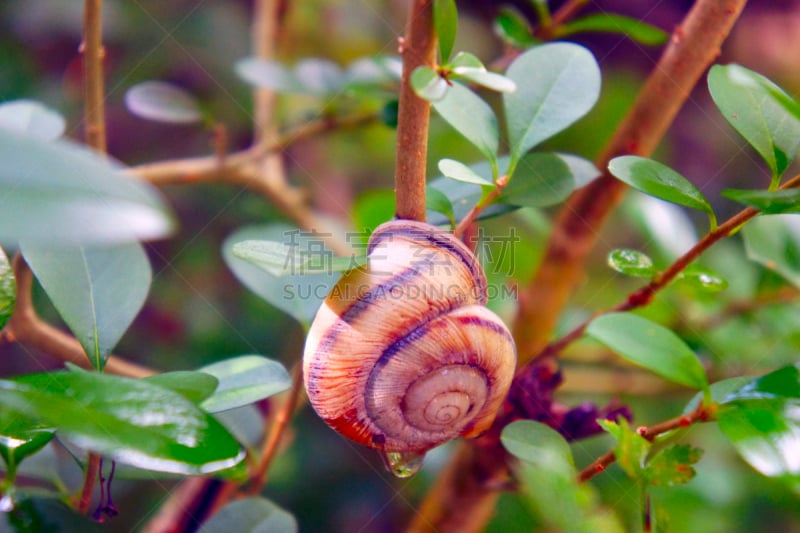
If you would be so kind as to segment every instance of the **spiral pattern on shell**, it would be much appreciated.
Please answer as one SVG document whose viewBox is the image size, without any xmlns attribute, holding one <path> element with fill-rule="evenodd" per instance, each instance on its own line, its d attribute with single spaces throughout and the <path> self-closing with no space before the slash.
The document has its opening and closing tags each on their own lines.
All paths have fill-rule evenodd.
<svg viewBox="0 0 800 533">
<path fill-rule="evenodd" d="M 487 308 L 486 277 L 477 259 L 466 246 L 453 235 L 428 224 L 410 221 L 392 221 L 377 227 L 368 244 L 368 265 L 345 275 L 333 289 L 316 315 L 308 335 L 304 355 L 304 380 L 311 406 L 331 427 L 360 444 L 391 452 L 422 452 L 462 435 L 470 438 L 489 428 L 510 386 L 517 358 L 512 337 L 502 320 Z"/>
</svg>

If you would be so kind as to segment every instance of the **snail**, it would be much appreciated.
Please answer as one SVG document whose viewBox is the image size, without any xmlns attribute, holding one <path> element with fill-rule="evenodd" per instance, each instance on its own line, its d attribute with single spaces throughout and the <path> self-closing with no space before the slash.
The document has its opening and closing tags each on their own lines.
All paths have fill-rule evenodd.
<svg viewBox="0 0 800 533">
<path fill-rule="evenodd" d="M 305 387 L 312 407 L 329 426 L 355 442 L 397 457 L 414 456 L 459 436 L 474 437 L 489 428 L 511 384 L 517 356 L 510 332 L 501 319 L 487 308 L 486 276 L 476 257 L 461 241 L 448 232 L 425 223 L 398 219 L 380 225 L 371 236 L 367 248 L 368 264 L 344 275 L 324 301 L 310 328 L 305 347 L 303 368 Z"/>
</svg>

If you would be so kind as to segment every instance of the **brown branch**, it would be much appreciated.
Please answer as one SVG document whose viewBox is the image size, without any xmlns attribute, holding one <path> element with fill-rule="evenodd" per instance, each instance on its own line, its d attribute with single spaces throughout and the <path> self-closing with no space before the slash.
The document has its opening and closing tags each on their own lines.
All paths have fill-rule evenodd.
<svg viewBox="0 0 800 533">
<path fill-rule="evenodd" d="M 624 153 L 647 155 L 652 153 L 700 77 L 717 56 L 722 45 L 747 0 L 699 0 L 673 34 L 670 42 L 629 112 L 596 162 L 599 169 L 606 169 L 609 159 Z M 603 223 L 621 200 L 626 188 L 624 184 L 606 172 L 602 176 L 585 187 L 576 191 L 560 211 L 553 229 L 541 266 L 526 291 L 520 294 L 519 309 L 514 328 L 521 363 L 525 363 L 534 355 L 541 352 L 552 332 L 566 302 L 583 277 L 583 264 L 594 244 Z"/>
<path fill-rule="evenodd" d="M 397 218 L 426 221 L 425 195 L 428 133 L 430 110 L 430 104 L 416 95 L 411 85 L 411 76 L 415 69 L 421 66 L 434 67 L 436 38 L 434 34 L 432 6 L 431 0 L 412 0 L 408 18 L 406 37 L 401 41 L 400 50 L 403 60 L 403 68 L 399 101 L 395 178 L 396 212 Z"/>
<path fill-rule="evenodd" d="M 88 456 L 85 473 L 84 474 L 84 480 L 77 506 L 77 510 L 82 514 L 87 514 L 91 503 L 95 483 L 100 469 L 101 458 L 97 453 L 90 452 Z"/>
<path fill-rule="evenodd" d="M 83 55 L 85 112 L 84 110 L 86 144 L 102 153 L 106 153 L 106 132 L 104 106 L 105 95 L 104 90 L 103 65 L 104 51 L 102 43 L 102 0 L 84 0 L 84 30 L 83 39 L 80 49 Z"/>
<path fill-rule="evenodd" d="M 657 436 L 668 432 L 674 430 L 688 427 L 696 423 L 701 423 L 710 421 L 714 419 L 715 405 L 706 406 L 701 403 L 696 410 L 691 413 L 677 417 L 649 427 L 641 427 L 636 430 L 641 436 L 650 441 L 654 440 Z M 587 481 L 596 475 L 602 472 L 616 460 L 614 451 L 610 451 L 599 457 L 579 473 L 578 479 L 581 483 Z"/>
</svg>

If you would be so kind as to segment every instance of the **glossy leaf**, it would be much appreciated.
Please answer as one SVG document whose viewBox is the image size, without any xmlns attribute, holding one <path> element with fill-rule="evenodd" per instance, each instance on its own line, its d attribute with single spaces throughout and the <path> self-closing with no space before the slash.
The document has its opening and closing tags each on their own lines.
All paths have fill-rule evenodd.
<svg viewBox="0 0 800 533">
<path fill-rule="evenodd" d="M 715 272 L 707 268 L 692 264 L 679 274 L 679 279 L 683 282 L 691 285 L 707 292 L 718 292 L 727 288 L 729 283 L 725 279 Z"/>
<path fill-rule="evenodd" d="M 451 226 L 455 226 L 456 222 L 452 204 L 447 196 L 442 192 L 437 189 L 430 187 L 426 188 L 426 209 L 440 213 L 446 216 Z"/>
<path fill-rule="evenodd" d="M 174 371 L 154 375 L 143 378 L 147 382 L 176 392 L 195 404 L 199 404 L 213 395 L 217 389 L 220 381 L 212 375 L 199 371 Z"/>
<path fill-rule="evenodd" d="M 601 176 L 600 170 L 589 160 L 573 154 L 562 153 L 556 152 L 555 154 L 565 162 L 569 168 L 573 176 L 576 188 L 583 187 L 595 179 Z"/>
<path fill-rule="evenodd" d="M 629 276 L 650 278 L 654 276 L 657 272 L 650 257 L 640 251 L 629 249 L 615 249 L 610 252 L 608 256 L 608 265 L 616 271 Z"/>
<path fill-rule="evenodd" d="M 162 122 L 180 124 L 188 124 L 201 121 L 203 117 L 197 100 L 186 90 L 176 85 L 160 81 L 146 81 L 132 87 L 125 93 L 125 104 L 130 112 L 144 119 Z"/>
<path fill-rule="evenodd" d="M 713 216 L 713 209 L 707 200 L 694 185 L 681 175 L 667 166 L 647 158 L 636 156 L 621 156 L 611 160 L 608 167 L 612 175 L 634 188 L 647 194 L 666 201 L 702 211 Z"/>
<path fill-rule="evenodd" d="M 501 441 L 504 447 L 513 455 L 520 459 L 548 468 L 574 468 L 574 461 L 569 445 L 562 435 L 547 425 L 531 420 L 520 420 L 507 425 L 501 433 Z"/>
<path fill-rule="evenodd" d="M 23 99 L 4 102 L 0 104 L 0 128 L 27 135 L 39 140 L 48 141 L 56 139 L 62 136 L 65 130 L 66 124 L 65 120 L 61 114 L 36 101 Z"/>
<path fill-rule="evenodd" d="M 152 239 L 166 236 L 172 231 L 173 221 L 158 192 L 146 183 L 123 175 L 105 158 L 99 154 L 66 141 L 57 140 L 46 142 L 0 129 L 0 190 L 4 191 L 0 199 L 0 242 L 14 242 L 23 240 L 64 245 L 68 243 L 105 243 Z"/>
<path fill-rule="evenodd" d="M 687 444 L 671 446 L 660 451 L 648 461 L 645 476 L 648 484 L 656 486 L 670 486 L 688 483 L 696 474 L 692 465 L 700 461 L 704 451 Z"/>
<path fill-rule="evenodd" d="M 614 451 L 617 462 L 629 477 L 637 480 L 643 478 L 646 466 L 646 460 L 651 448 L 651 442 L 646 439 L 629 426 L 628 422 L 624 417 L 620 417 L 617 422 L 601 419 L 597 421 L 600 426 L 614 437 L 617 442 Z"/>
<path fill-rule="evenodd" d="M 214 377 L 219 383 L 217 390 L 200 405 L 207 411 L 214 413 L 240 407 L 261 400 L 288 389 L 291 385 L 291 379 L 285 368 L 279 362 L 256 355 L 244 355 L 215 363 L 202 367 L 199 371 Z"/>
<path fill-rule="evenodd" d="M 552 153 L 536 153 L 526 154 L 520 161 L 507 185 L 498 198 L 499 202 L 518 206 L 533 207 L 543 207 L 559 203 L 566 199 L 575 188 L 575 182 L 570 169 L 561 157 Z"/>
<path fill-rule="evenodd" d="M 708 76 L 708 88 L 715 103 L 726 119 L 766 162 L 774 177 L 781 176 L 796 155 L 800 144 L 800 118 L 787 112 L 784 106 L 773 94 L 777 93 L 792 101 L 790 96 L 765 77 L 741 66 L 734 64 L 712 66 Z"/>
<path fill-rule="evenodd" d="M 503 41 L 512 46 L 518 48 L 527 48 L 540 42 L 533 37 L 526 19 L 515 9 L 504 7 L 494 21 L 494 29 Z"/>
<path fill-rule="evenodd" d="M 766 214 L 796 213 L 800 212 L 800 189 L 790 189 L 770 191 L 762 190 L 747 190 L 727 189 L 722 191 L 722 195 L 737 202 L 759 210 Z"/>
<path fill-rule="evenodd" d="M 586 331 L 587 335 L 602 343 L 627 360 L 644 367 L 669 380 L 693 388 L 705 390 L 709 387 L 705 372 L 696 355 L 680 338 L 671 331 L 649 320 L 630 313 L 609 313 L 594 319 L 589 325 Z"/>
<path fill-rule="evenodd" d="M 136 243 L 99 247 L 54 248 L 49 246 L 21 243 L 21 249 L 24 257 L 55 307 L 81 344 L 94 368 L 102 369 L 109 354 L 135 318 L 144 303 L 151 281 L 151 271 L 149 262 L 141 245 Z"/>
<path fill-rule="evenodd" d="M 199 528 L 198 533 L 218 533 L 225 532 L 248 533 L 297 533 L 298 527 L 295 518 L 289 513 L 270 501 L 259 497 L 238 499 L 223 507 Z"/>
<path fill-rule="evenodd" d="M 450 159 L 441 159 L 438 164 L 438 168 L 443 175 L 451 179 L 467 183 L 471 183 L 483 186 L 493 187 L 494 185 L 491 181 L 476 173 L 473 169 L 458 161 Z"/>
<path fill-rule="evenodd" d="M 506 74 L 517 86 L 517 90 L 504 95 L 504 105 L 509 135 L 511 157 L 514 161 L 543 141 L 565 129 L 589 111 L 597 100 L 600 90 L 600 71 L 595 59 L 587 49 L 571 43 L 554 43 L 534 47 L 517 58 L 510 66 Z"/>
<path fill-rule="evenodd" d="M 0 455 L 3 459 L 9 472 L 13 474 L 22 460 L 27 457 L 34 454 L 40 450 L 51 440 L 55 433 L 55 429 L 24 416 L 6 411 L 0 410 Z"/>
<path fill-rule="evenodd" d="M 440 59 L 442 63 L 447 62 L 451 54 L 456 35 L 458 22 L 458 14 L 455 0 L 434 0 L 433 5 L 433 14 L 435 31 L 439 46 Z"/>
<path fill-rule="evenodd" d="M 12 315 L 14 310 L 16 299 L 16 282 L 13 270 L 8 258 L 2 248 L 0 248 L 0 329 L 1 331 Z"/>
<path fill-rule="evenodd" d="M 308 246 L 320 242 L 318 237 L 310 236 L 295 228 L 279 225 L 241 227 L 223 242 L 223 258 L 240 282 L 272 305 L 290 315 L 306 326 L 310 324 L 323 300 L 340 276 L 336 274 L 314 274 L 304 275 L 300 274 L 277 277 L 249 262 L 239 258 L 233 254 L 233 247 L 236 243 L 248 240 L 273 240 L 288 244 L 296 243 L 308 250 Z"/>
<path fill-rule="evenodd" d="M 97 452 L 120 462 L 145 469 L 189 475 L 208 474 L 232 467 L 243 459 L 244 454 L 234 439 L 216 420 L 178 393 L 144 381 L 107 375 L 94 372 L 57 372 L 22 376 L 12 381 L 0 381 L 0 410 L 4 413 L 19 413 L 55 427 L 77 445 Z"/>
<path fill-rule="evenodd" d="M 782 368 L 755 380 L 729 395 L 724 401 L 717 414 L 720 427 L 745 460 L 762 474 L 773 477 L 789 477 L 800 483 L 800 454 L 796 453 L 800 445 L 800 369 L 796 365 Z"/>
<path fill-rule="evenodd" d="M 646 45 L 660 45 L 665 43 L 669 37 L 668 33 L 656 27 L 633 18 L 610 13 L 599 13 L 585 16 L 562 26 L 560 34 L 565 36 L 585 32 L 619 33 L 627 36 L 633 40 Z"/>
<path fill-rule="evenodd" d="M 499 142 L 499 134 L 496 116 L 488 104 L 472 91 L 459 83 L 454 83 L 449 88 L 445 96 L 441 100 L 433 102 L 433 106 L 439 114 L 457 131 L 482 152 L 484 156 L 491 161 L 496 161 Z"/>
<path fill-rule="evenodd" d="M 441 100 L 447 94 L 449 87 L 447 81 L 440 76 L 438 72 L 431 68 L 426 66 L 420 66 L 412 73 L 411 80 L 411 85 L 417 95 L 421 98 L 430 102 L 435 102 Z"/>
<path fill-rule="evenodd" d="M 796 287 L 800 288 L 800 263 L 797 258 L 800 257 L 800 219 L 794 215 L 771 215 L 756 218 L 747 223 L 742 230 L 747 256 L 754 261 L 777 273 Z"/>
</svg>

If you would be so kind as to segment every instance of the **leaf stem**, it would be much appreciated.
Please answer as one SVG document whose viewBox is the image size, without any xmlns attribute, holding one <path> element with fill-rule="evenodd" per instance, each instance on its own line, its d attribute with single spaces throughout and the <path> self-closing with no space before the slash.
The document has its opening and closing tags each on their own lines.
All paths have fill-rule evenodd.
<svg viewBox="0 0 800 533">
<path fill-rule="evenodd" d="M 454 231 L 454 237 L 461 238 L 469 227 L 483 210 L 493 202 L 497 198 L 508 183 L 508 176 L 502 176 L 495 181 L 495 188 L 491 190 L 488 194 L 479 201 L 458 224 Z"/>
<path fill-rule="evenodd" d="M 93 494 L 95 482 L 97 479 L 100 467 L 101 457 L 97 454 L 93 453 L 89 453 L 86 468 L 84 474 L 84 480 L 76 510 L 82 514 L 88 514 Z"/>
<path fill-rule="evenodd" d="M 428 132 L 430 112 L 430 104 L 415 94 L 411 84 L 411 74 L 420 66 L 434 67 L 435 62 L 436 42 L 433 20 L 432 0 L 411 0 L 406 35 L 399 47 L 403 60 L 403 67 L 399 103 L 395 176 L 396 214 L 397 218 L 421 221 L 426 221 L 426 205 L 425 198 Z"/>
</svg>

